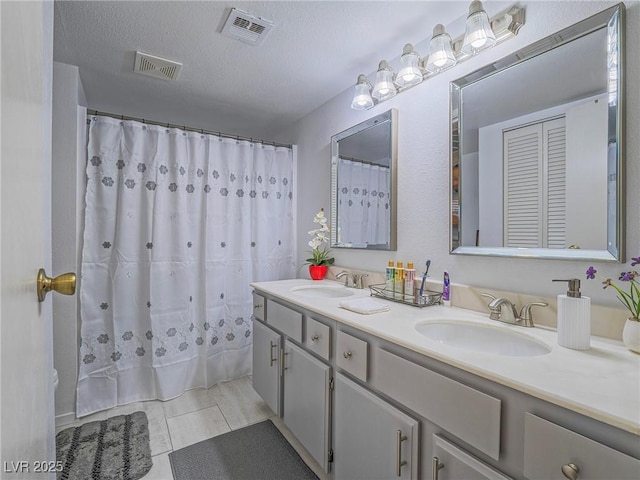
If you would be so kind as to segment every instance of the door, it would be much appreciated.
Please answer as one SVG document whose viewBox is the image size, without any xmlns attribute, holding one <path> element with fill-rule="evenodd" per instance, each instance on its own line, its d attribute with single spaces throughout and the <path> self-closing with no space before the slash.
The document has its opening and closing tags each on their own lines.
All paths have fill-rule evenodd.
<svg viewBox="0 0 640 480">
<path fill-rule="evenodd" d="M 0 44 L 1 76 L 0 89 L 1 121 L 0 139 L 0 290 L 1 440 L 0 477 L 13 479 L 26 478 L 55 478 L 55 472 L 37 474 L 35 470 L 39 462 L 55 460 L 51 299 L 41 303 L 37 301 L 35 280 L 39 268 L 50 266 L 50 217 L 51 117 L 53 19 L 53 2 L 0 2 Z"/>
<path fill-rule="evenodd" d="M 280 396 L 281 386 L 280 361 L 281 335 L 257 320 L 253 320 L 253 354 L 252 365 L 253 371 L 252 378 L 253 388 L 274 412 L 280 416 Z"/>
<path fill-rule="evenodd" d="M 333 466 L 334 478 L 354 480 L 387 480 L 391 478 L 418 479 L 418 435 L 419 426 L 417 421 L 340 374 L 335 374 Z"/>
<path fill-rule="evenodd" d="M 312 356 L 286 339 L 284 349 L 284 370 L 283 420 L 285 424 L 324 470 L 328 472 L 329 427 L 330 411 L 329 413 L 330 397 L 329 383 L 331 376 L 331 367 Z"/>
</svg>

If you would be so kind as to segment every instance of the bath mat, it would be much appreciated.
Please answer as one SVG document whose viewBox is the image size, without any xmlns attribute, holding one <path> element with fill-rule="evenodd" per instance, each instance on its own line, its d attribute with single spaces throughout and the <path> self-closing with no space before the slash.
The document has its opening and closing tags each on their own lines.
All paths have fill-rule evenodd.
<svg viewBox="0 0 640 480">
<path fill-rule="evenodd" d="M 152 467 L 147 415 L 143 412 L 139 411 L 128 415 L 120 415 L 101 421 L 89 422 L 77 427 L 72 427 L 59 432 L 56 437 L 56 457 L 63 467 L 57 474 L 57 480 L 136 480 L 144 476 Z"/>
<path fill-rule="evenodd" d="M 304 462 L 270 419 L 241 429 L 229 432 L 178 450 L 169 454 L 170 463 L 175 480 L 318 480 L 318 478 Z"/>
</svg>

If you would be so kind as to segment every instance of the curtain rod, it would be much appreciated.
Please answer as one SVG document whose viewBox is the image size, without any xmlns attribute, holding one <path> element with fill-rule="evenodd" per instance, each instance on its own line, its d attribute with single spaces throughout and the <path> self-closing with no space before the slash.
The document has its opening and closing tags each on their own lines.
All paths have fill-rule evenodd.
<svg viewBox="0 0 640 480">
<path fill-rule="evenodd" d="M 229 138 L 239 140 L 248 140 L 254 143 L 261 143 L 267 145 L 272 145 L 275 147 L 285 147 L 291 149 L 293 145 L 289 144 L 283 144 L 275 142 L 266 141 L 261 139 L 255 139 L 250 137 L 235 135 L 219 132 L 210 131 L 205 129 L 185 126 L 164 122 L 160 122 L 132 116 L 114 114 L 95 110 L 87 110 L 87 114 L 91 116 L 106 116 L 124 121 L 129 120 L 137 121 L 145 124 L 161 126 L 168 128 L 175 128 L 183 130 L 212 135 L 225 138 Z"/>
<path fill-rule="evenodd" d="M 361 163 L 366 164 L 373 166 L 377 166 L 383 168 L 391 168 L 388 166 L 384 165 L 370 161 L 362 160 L 357 158 L 340 155 L 339 154 L 339 158 L 345 160 Z"/>
</svg>

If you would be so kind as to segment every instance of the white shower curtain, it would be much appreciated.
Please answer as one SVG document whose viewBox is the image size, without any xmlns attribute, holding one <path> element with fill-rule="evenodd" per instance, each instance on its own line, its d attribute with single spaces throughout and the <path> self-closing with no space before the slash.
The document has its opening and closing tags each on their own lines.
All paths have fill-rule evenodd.
<svg viewBox="0 0 640 480">
<path fill-rule="evenodd" d="M 355 246 L 366 246 L 372 244 L 388 244 L 390 240 L 390 232 L 388 227 L 390 223 L 390 171 L 388 167 L 338 158 L 338 181 L 339 201 L 338 208 L 339 212 L 338 235 L 340 242 L 349 243 Z"/>
<path fill-rule="evenodd" d="M 148 399 L 170 400 L 190 388 L 203 387 L 251 373 L 252 309 L 250 282 L 294 277 L 292 149 L 277 147 L 92 115 L 89 131 L 85 225 L 80 284 L 81 341 L 77 395 L 77 416 L 82 416 L 121 404 Z"/>
</svg>

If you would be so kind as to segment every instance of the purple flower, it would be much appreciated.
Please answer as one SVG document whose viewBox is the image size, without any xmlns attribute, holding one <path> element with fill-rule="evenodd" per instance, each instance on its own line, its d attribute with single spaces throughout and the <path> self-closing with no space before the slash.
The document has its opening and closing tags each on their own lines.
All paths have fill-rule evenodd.
<svg viewBox="0 0 640 480">
<path fill-rule="evenodd" d="M 631 266 L 635 266 L 640 264 L 640 257 L 632 257 L 632 259 Z"/>
<path fill-rule="evenodd" d="M 597 273 L 597 270 L 594 269 L 593 266 L 590 266 L 586 272 L 586 278 L 589 279 L 594 279 L 595 277 L 595 273 Z"/>
<path fill-rule="evenodd" d="M 631 281 L 637 276 L 637 272 L 633 271 L 631 272 L 622 272 L 619 278 L 619 280 L 624 281 Z"/>
</svg>

